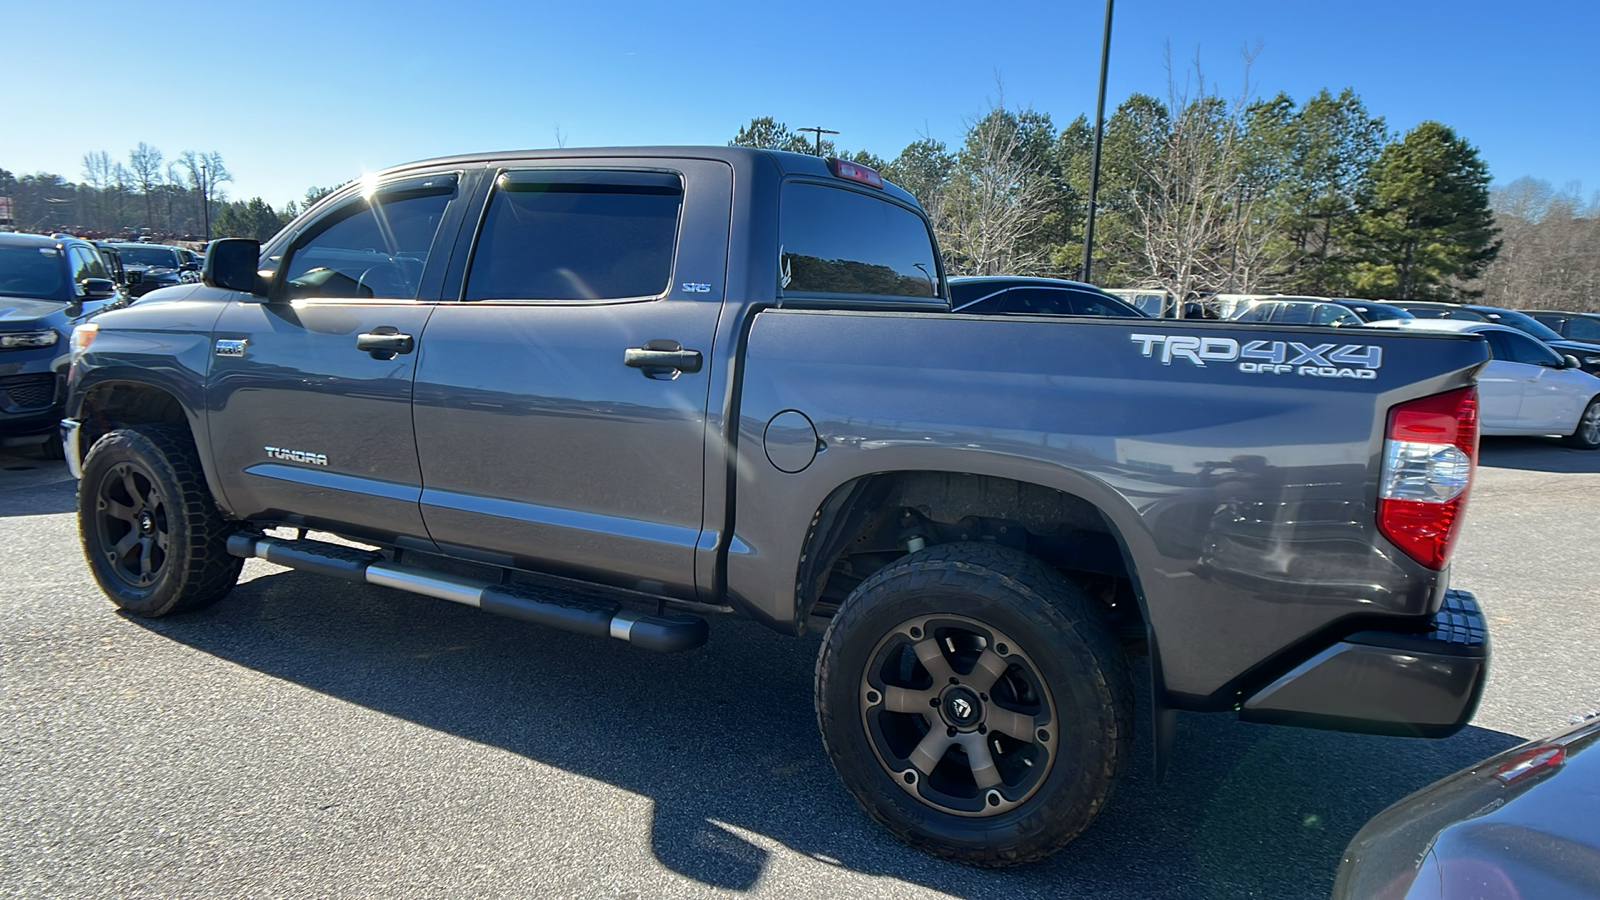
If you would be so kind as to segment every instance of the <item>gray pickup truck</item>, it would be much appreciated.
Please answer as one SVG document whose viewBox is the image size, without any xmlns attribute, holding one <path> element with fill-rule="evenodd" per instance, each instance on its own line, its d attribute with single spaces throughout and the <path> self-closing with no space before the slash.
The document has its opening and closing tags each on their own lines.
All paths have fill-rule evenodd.
<svg viewBox="0 0 1600 900">
<path fill-rule="evenodd" d="M 1464 336 L 1132 319 L 953 315 L 931 226 L 910 195 L 850 162 L 739 148 L 630 148 L 468 155 L 395 168 L 333 193 L 268 242 L 219 240 L 207 255 L 203 283 L 162 289 L 75 332 L 64 446 L 80 483 L 81 541 L 97 583 L 127 613 L 156 617 L 205 607 L 231 591 L 246 557 L 449 600 L 546 626 L 676 652 L 707 641 L 709 614 L 744 615 L 788 634 L 827 622 L 815 673 L 822 740 L 843 782 L 869 814 L 911 845 L 972 864 L 1001 865 L 1042 858 L 1078 836 L 1104 805 L 1134 738 L 1131 661 L 1149 666 L 1157 764 L 1169 758 L 1176 710 L 1232 711 L 1249 720 L 1426 737 L 1453 734 L 1474 712 L 1487 673 L 1487 632 L 1474 598 L 1449 588 L 1448 557 L 1459 530 L 1477 448 L 1475 374 L 1489 356 L 1481 340 Z M 550 575 L 606 587 L 579 595 L 550 589 Z"/>
</svg>

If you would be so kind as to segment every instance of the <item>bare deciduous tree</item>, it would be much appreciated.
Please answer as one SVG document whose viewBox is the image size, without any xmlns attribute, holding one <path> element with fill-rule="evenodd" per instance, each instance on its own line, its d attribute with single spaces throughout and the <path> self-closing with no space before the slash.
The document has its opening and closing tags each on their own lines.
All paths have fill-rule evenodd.
<svg viewBox="0 0 1600 900">
<path fill-rule="evenodd" d="M 1048 178 L 1024 152 L 1018 115 L 998 104 L 979 120 L 969 121 L 965 143 L 957 158 L 957 165 L 937 204 L 939 237 L 947 255 L 947 267 L 954 274 L 1029 274 L 1047 267 L 1050 261 L 1031 239 L 1039 232 L 1052 187 Z"/>
<path fill-rule="evenodd" d="M 1484 303 L 1508 307 L 1600 311 L 1600 192 L 1585 203 L 1576 183 L 1558 191 L 1543 180 L 1524 177 L 1492 191 L 1491 200 L 1502 243 L 1501 252 L 1485 271 L 1481 281 Z"/>
<path fill-rule="evenodd" d="M 152 147 L 141 141 L 136 148 L 129 152 L 129 166 L 135 184 L 144 198 L 146 217 L 146 226 L 153 226 L 153 194 L 156 187 L 162 183 L 162 174 L 163 154 L 156 148 Z"/>
<path fill-rule="evenodd" d="M 1249 71 L 1252 53 L 1245 54 L 1245 82 L 1234 100 L 1223 99 L 1207 81 L 1197 59 L 1181 86 L 1171 65 L 1169 49 L 1167 66 L 1169 122 L 1148 156 L 1137 163 L 1140 180 L 1131 197 L 1132 249 L 1142 256 L 1150 281 L 1182 299 L 1195 292 L 1258 289 L 1272 261 L 1269 256 L 1275 225 L 1272 217 L 1254 214 L 1259 193 L 1241 179 L 1241 149 L 1250 94 Z M 1242 281 L 1234 276 L 1235 267 L 1244 274 Z"/>
</svg>

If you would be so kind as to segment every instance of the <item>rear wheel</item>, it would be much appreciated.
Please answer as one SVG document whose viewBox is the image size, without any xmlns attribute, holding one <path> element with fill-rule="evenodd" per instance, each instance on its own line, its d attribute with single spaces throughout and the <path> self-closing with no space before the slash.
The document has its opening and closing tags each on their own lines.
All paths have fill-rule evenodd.
<svg viewBox="0 0 1600 900">
<path fill-rule="evenodd" d="M 1600 448 L 1600 395 L 1590 401 L 1581 416 L 1574 432 L 1563 439 L 1566 445 L 1579 449 L 1592 450 Z"/>
<path fill-rule="evenodd" d="M 183 426 L 149 425 L 113 431 L 96 442 L 85 460 L 78 495 L 80 533 L 88 565 L 102 590 L 121 608 L 138 616 L 157 617 L 202 608 L 222 599 L 235 584 L 244 561 L 226 552 L 226 541 L 233 528 L 217 506 L 208 490 L 190 434 Z"/>
<path fill-rule="evenodd" d="M 965 543 L 939 546 L 912 554 L 865 581 L 844 604 L 827 632 L 817 666 L 817 708 L 824 743 L 844 784 L 872 817 L 906 842 L 939 856 L 977 865 L 1002 866 L 1042 859 L 1080 835 L 1104 806 L 1123 763 L 1131 733 L 1131 686 L 1124 657 L 1086 597 L 1061 575 L 1026 554 L 993 545 Z"/>
</svg>

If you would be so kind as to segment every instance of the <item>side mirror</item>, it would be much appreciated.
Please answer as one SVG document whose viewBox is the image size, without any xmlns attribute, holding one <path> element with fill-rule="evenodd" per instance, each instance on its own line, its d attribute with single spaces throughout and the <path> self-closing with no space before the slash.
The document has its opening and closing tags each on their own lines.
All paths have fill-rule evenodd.
<svg viewBox="0 0 1600 900">
<path fill-rule="evenodd" d="M 126 272 L 126 283 L 131 286 L 141 284 L 143 280 L 143 270 L 130 270 Z"/>
<path fill-rule="evenodd" d="M 79 284 L 79 296 L 88 299 L 99 299 L 112 296 L 116 293 L 116 283 L 110 279 L 102 278 L 85 278 Z"/>
<path fill-rule="evenodd" d="M 183 272 L 190 272 L 199 271 L 201 267 L 200 264 L 192 262 L 185 262 L 178 267 L 178 271 Z"/>
<path fill-rule="evenodd" d="M 1579 359 L 1575 355 L 1566 354 L 1562 356 L 1564 367 L 1568 369 L 1581 369 L 1582 365 Z"/>
<path fill-rule="evenodd" d="M 261 249 L 259 241 L 249 239 L 227 238 L 212 241 L 207 250 L 202 271 L 202 282 L 209 286 L 261 296 L 265 296 L 265 289 L 256 271 Z"/>
</svg>

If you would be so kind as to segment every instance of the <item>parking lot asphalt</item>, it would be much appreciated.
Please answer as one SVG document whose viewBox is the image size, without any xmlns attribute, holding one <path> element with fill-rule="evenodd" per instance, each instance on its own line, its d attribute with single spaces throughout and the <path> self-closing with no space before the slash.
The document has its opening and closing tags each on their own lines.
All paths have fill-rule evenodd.
<svg viewBox="0 0 1600 900">
<path fill-rule="evenodd" d="M 120 616 L 97 590 L 82 563 L 72 509 L 75 486 L 62 465 L 0 453 L 0 895 L 220 897 L 502 896 L 632 898 L 737 896 L 1150 898 L 1326 897 L 1343 846 L 1368 817 L 1412 790 L 1514 743 L 1555 729 L 1600 705 L 1600 572 L 1594 528 L 1600 512 L 1600 456 L 1537 440 L 1486 439 L 1453 581 L 1477 593 L 1491 621 L 1494 657 L 1490 682 L 1473 726 L 1442 742 L 1363 736 L 1244 724 L 1226 715 L 1181 715 L 1176 756 L 1165 784 L 1153 783 L 1143 700 L 1136 754 L 1109 808 L 1083 837 L 1044 864 L 989 872 L 941 862 L 900 845 L 863 815 L 833 775 L 816 734 L 810 687 L 818 637 L 785 638 L 746 621 L 715 620 L 707 647 L 671 657 L 557 632 L 408 594 L 335 582 L 252 560 L 231 597 L 205 612 L 151 622 Z"/>
</svg>

